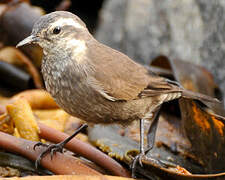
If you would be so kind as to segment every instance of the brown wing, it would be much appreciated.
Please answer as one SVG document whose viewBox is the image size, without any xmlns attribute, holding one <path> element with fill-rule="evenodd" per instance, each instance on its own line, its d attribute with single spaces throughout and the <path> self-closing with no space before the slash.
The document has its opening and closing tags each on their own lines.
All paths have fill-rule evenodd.
<svg viewBox="0 0 225 180">
<path fill-rule="evenodd" d="M 95 71 L 94 76 L 95 82 L 105 94 L 111 97 L 115 100 L 129 100 L 138 98 L 142 96 L 149 96 L 158 95 L 159 93 L 163 93 L 163 91 L 167 92 L 168 90 L 170 91 L 174 88 L 167 82 L 166 82 L 164 78 L 152 75 L 150 75 L 148 71 L 142 66 L 138 64 L 132 60 L 127 56 L 117 51 L 97 42 L 93 40 L 95 42 L 89 42 L 87 46 L 90 46 L 88 54 L 89 54 L 89 57 L 93 57 L 92 62 L 94 63 Z"/>
</svg>

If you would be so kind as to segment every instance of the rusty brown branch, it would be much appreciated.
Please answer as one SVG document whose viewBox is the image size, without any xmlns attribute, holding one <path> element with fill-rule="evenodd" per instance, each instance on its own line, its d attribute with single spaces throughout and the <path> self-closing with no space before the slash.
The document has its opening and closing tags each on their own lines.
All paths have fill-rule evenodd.
<svg viewBox="0 0 225 180">
<path fill-rule="evenodd" d="M 130 177 L 130 173 L 117 162 L 113 159 L 100 151 L 92 146 L 79 140 L 75 138 L 74 138 L 68 143 L 67 143 L 65 147 L 69 150 L 78 154 L 94 162 L 109 171 L 113 173 L 114 175 L 126 177 Z M 68 137 L 68 135 L 66 134 L 49 127 L 44 125 L 40 123 L 38 123 L 41 132 L 39 133 L 40 137 L 52 142 L 57 143 L 61 142 L 62 141 Z"/>
<path fill-rule="evenodd" d="M 101 174 L 93 169 L 92 169 L 85 165 L 79 160 L 76 158 L 72 156 L 59 153 L 56 153 L 51 160 L 50 154 L 46 155 L 41 161 L 41 165 L 56 174 L 62 174 L 93 175 L 101 175 Z M 0 132 L 0 147 L 4 149 L 5 150 L 19 154 L 20 154 L 34 161 L 38 156 L 45 148 L 43 147 L 38 147 L 34 152 L 33 147 L 36 142 L 26 140 L 21 138 L 17 138 L 15 137 L 2 132 Z"/>
</svg>

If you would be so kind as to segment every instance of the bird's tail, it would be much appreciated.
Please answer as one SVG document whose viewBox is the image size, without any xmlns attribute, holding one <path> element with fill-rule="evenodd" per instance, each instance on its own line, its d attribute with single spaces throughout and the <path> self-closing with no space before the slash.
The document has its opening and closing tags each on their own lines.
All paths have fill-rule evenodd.
<svg viewBox="0 0 225 180">
<path fill-rule="evenodd" d="M 213 102 L 220 103 L 220 101 L 216 98 L 211 97 L 200 93 L 194 92 L 187 90 L 183 90 L 182 93 L 182 97 L 189 98 L 197 100 L 209 102 Z"/>
</svg>

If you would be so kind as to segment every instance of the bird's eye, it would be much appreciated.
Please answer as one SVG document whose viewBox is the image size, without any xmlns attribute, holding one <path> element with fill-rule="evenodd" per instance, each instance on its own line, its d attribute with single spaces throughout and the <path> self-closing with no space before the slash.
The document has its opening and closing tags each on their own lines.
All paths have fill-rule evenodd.
<svg viewBox="0 0 225 180">
<path fill-rule="evenodd" d="M 59 34 L 61 31 L 61 27 L 58 26 L 53 29 L 53 34 Z"/>
</svg>

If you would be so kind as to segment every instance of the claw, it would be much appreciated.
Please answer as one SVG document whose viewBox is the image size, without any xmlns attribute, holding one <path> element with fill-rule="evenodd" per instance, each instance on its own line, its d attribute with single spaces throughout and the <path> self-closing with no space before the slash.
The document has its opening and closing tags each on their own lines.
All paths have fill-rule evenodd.
<svg viewBox="0 0 225 180">
<path fill-rule="evenodd" d="M 36 148 L 36 147 L 41 146 L 48 147 L 48 145 L 41 142 L 36 143 L 33 147 L 33 150 L 37 149 Z"/>
<path fill-rule="evenodd" d="M 144 154 L 140 154 L 142 153 L 138 154 L 137 157 L 136 155 L 132 162 L 131 166 L 132 174 L 132 178 L 136 178 L 135 173 L 137 165 L 137 162 L 139 162 L 139 164 L 142 168 L 143 167 L 142 158 L 146 155 Z"/>
<path fill-rule="evenodd" d="M 151 158 L 146 156 L 146 160 L 153 162 L 152 163 L 164 168 L 167 168 L 171 166 L 171 167 L 173 166 L 167 163 L 165 163 L 158 159 Z"/>
<path fill-rule="evenodd" d="M 132 178 L 136 178 L 135 173 L 137 167 L 137 163 L 139 163 L 140 166 L 143 167 L 142 159 L 145 159 L 152 162 L 152 163 L 164 168 L 167 168 L 171 166 L 172 165 L 167 164 L 163 162 L 158 159 L 153 158 L 149 157 L 148 158 L 145 154 L 139 153 L 141 154 L 136 155 L 133 160 L 131 164 L 131 167 L 130 167 L 132 171 Z"/>
<path fill-rule="evenodd" d="M 35 167 L 37 170 L 40 164 L 40 162 L 43 157 L 45 153 L 45 151 L 39 155 L 35 162 Z"/>
<path fill-rule="evenodd" d="M 42 146 L 47 147 L 46 150 L 43 151 L 38 157 L 35 162 L 35 168 L 37 169 L 40 164 L 42 158 L 49 153 L 50 153 L 51 159 L 51 161 L 53 157 L 56 152 L 60 152 L 63 153 L 63 149 L 64 145 L 68 142 L 82 130 L 82 129 L 87 128 L 87 124 L 84 124 L 79 128 L 70 136 L 63 141 L 57 144 L 54 144 L 50 145 L 44 144 L 40 142 L 39 142 L 33 146 L 34 151 L 37 146 Z"/>
<path fill-rule="evenodd" d="M 38 157 L 38 158 L 35 162 L 35 167 L 37 170 L 40 164 L 40 157 Z"/>
<path fill-rule="evenodd" d="M 50 153 L 51 161 L 53 158 L 53 156 L 56 151 L 53 146 L 51 150 L 50 149 Z"/>
<path fill-rule="evenodd" d="M 139 156 L 138 160 L 141 167 L 143 167 L 142 158 L 142 156 Z"/>
<path fill-rule="evenodd" d="M 56 152 L 61 152 L 62 154 L 63 147 L 60 142 L 59 144 L 58 142 L 58 144 L 54 144 L 50 145 L 42 144 L 40 145 L 47 146 L 47 149 L 42 152 L 37 159 L 35 163 L 35 167 L 37 168 L 40 164 L 41 159 L 50 152 L 50 156 L 52 161 L 53 157 Z"/>
</svg>

